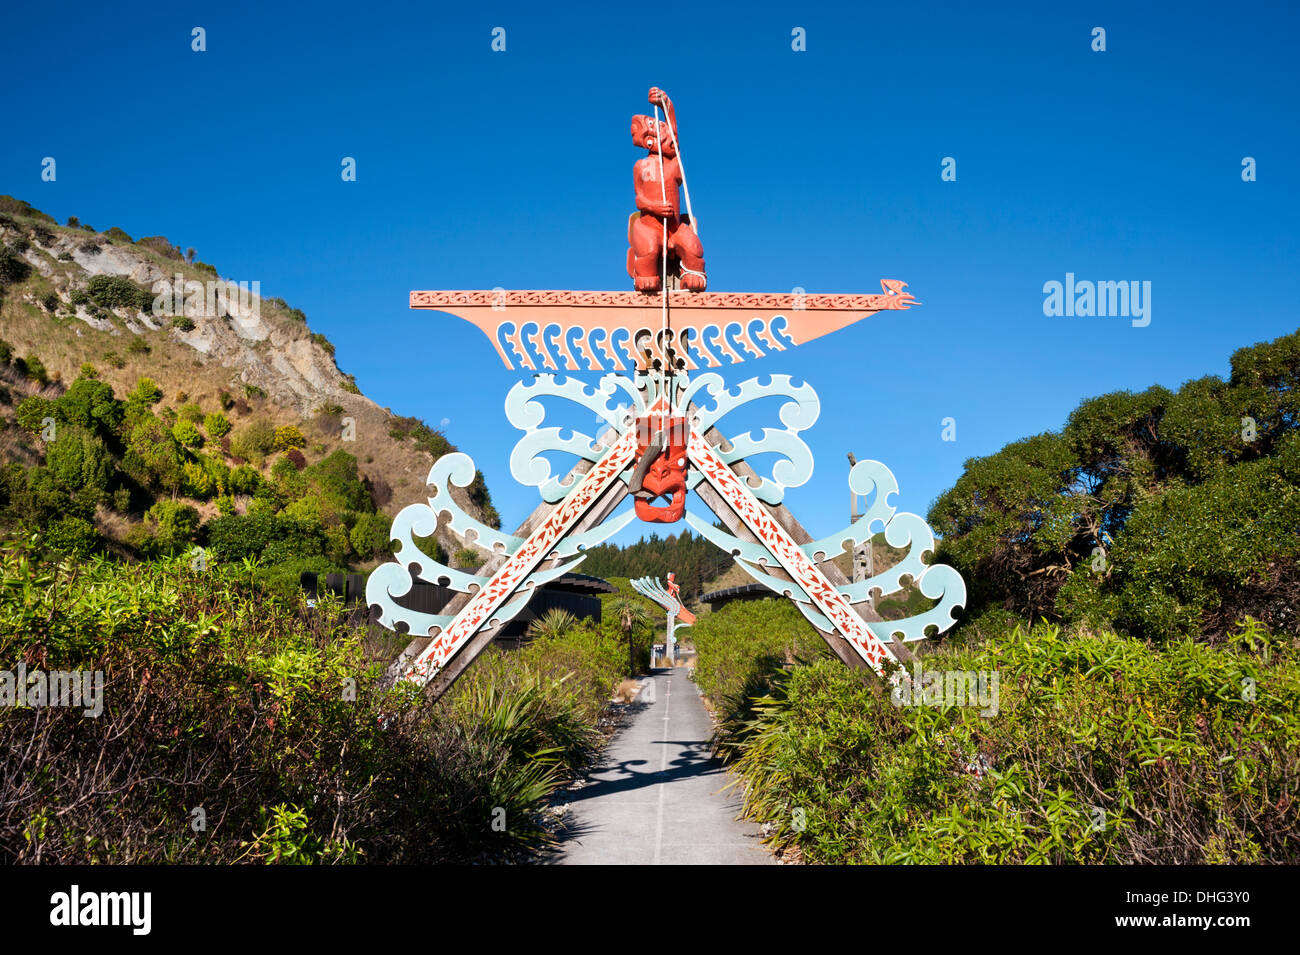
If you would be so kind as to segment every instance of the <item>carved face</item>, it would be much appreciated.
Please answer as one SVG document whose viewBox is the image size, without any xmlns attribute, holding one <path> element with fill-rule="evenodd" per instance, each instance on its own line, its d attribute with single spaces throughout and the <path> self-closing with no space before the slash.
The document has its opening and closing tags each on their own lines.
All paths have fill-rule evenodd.
<svg viewBox="0 0 1300 955">
<path fill-rule="evenodd" d="M 687 458 L 686 453 L 687 434 L 684 419 L 671 417 L 667 430 L 667 444 L 663 451 L 652 461 L 635 496 L 634 508 L 639 520 L 655 523 L 674 523 L 681 520 L 685 515 Z M 639 448 L 639 453 L 646 454 L 649 436 Z M 660 499 L 666 503 L 656 504 Z"/>
<path fill-rule="evenodd" d="M 662 137 L 662 152 L 665 157 L 672 157 L 676 155 L 672 137 L 665 124 L 645 115 L 637 115 L 632 118 L 631 133 L 634 144 L 654 154 L 658 153 L 657 140 Z"/>
</svg>

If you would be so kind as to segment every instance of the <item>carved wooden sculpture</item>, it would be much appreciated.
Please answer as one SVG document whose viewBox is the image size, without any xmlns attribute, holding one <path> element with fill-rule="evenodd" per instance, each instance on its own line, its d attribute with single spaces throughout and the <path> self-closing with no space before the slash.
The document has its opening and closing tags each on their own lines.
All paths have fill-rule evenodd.
<svg viewBox="0 0 1300 955">
<path fill-rule="evenodd" d="M 729 552 L 757 581 L 792 600 L 845 663 L 882 672 L 908 653 L 903 644 L 949 628 L 965 599 L 965 584 L 952 568 L 923 562 L 934 547 L 933 533 L 919 516 L 898 513 L 888 499 L 898 491 L 891 471 L 878 461 L 858 461 L 850 472 L 849 487 L 872 502 L 864 514 L 838 533 L 814 541 L 783 506 L 784 490 L 812 477 L 812 454 L 799 434 L 815 423 L 821 406 L 811 386 L 774 373 L 729 388 L 713 368 L 775 354 L 852 324 L 882 309 L 906 309 L 917 303 L 898 280 L 882 280 L 882 295 L 704 293 L 702 253 L 690 216 L 680 214 L 677 183 L 686 191 L 672 102 L 653 87 L 656 116 L 634 119 L 633 139 L 653 154 L 637 162 L 637 200 L 642 227 L 635 223 L 628 267 L 637 291 L 412 291 L 411 307 L 445 311 L 474 323 L 492 342 L 506 366 L 563 371 L 618 369 L 593 384 L 544 372 L 514 385 L 506 397 L 506 418 L 522 432 L 510 456 L 514 478 L 538 488 L 543 502 L 514 535 L 487 527 L 462 510 L 450 492 L 473 481 L 476 467 L 468 456 L 457 452 L 436 460 L 429 474 L 430 501 L 405 508 L 394 521 L 395 559 L 372 573 L 366 593 L 384 625 L 409 632 L 414 638 L 391 674 L 443 692 L 530 598 L 532 590 L 570 570 L 583 559 L 582 553 L 636 519 L 665 524 L 685 519 L 695 530 Z M 903 562 L 864 580 L 848 581 L 831 558 L 869 539 L 879 525 L 892 547 L 908 550 Z M 448 567 L 420 551 L 415 539 L 432 534 L 440 524 L 494 554 L 476 574 Z M 871 594 L 899 591 L 909 578 L 935 606 L 904 620 L 882 621 L 871 605 Z M 725 417 L 751 400 L 784 397 L 777 428 L 726 435 Z M 415 578 L 446 585 L 462 594 L 439 614 L 420 613 L 401 605 Z M 570 454 L 576 463 L 563 477 L 552 476 L 547 453 Z M 561 399 L 582 412 L 557 424 L 542 424 Z M 705 519 L 691 511 L 692 493 L 712 511 Z M 630 493 L 635 506 L 617 518 L 608 517 Z M 753 464 L 767 454 L 777 459 L 763 474 Z M 603 426 L 595 436 L 581 430 L 594 416 Z M 677 273 L 685 290 L 672 290 L 667 280 Z M 715 514 L 732 533 L 713 527 Z M 663 105 L 668 125 L 657 119 Z"/>
</svg>

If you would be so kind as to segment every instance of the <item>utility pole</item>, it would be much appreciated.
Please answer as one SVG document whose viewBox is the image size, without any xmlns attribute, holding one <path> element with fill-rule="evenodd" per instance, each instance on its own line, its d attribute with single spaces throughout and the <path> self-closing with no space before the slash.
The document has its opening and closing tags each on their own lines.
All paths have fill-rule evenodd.
<svg viewBox="0 0 1300 955">
<path fill-rule="evenodd" d="M 874 566 L 872 540 L 869 535 L 867 541 L 853 550 L 852 582 L 858 582 L 868 579 L 874 575 Z M 851 490 L 850 521 L 855 522 L 860 518 L 859 503 L 862 497 Z M 848 458 L 851 467 L 855 466 L 857 462 L 855 455 L 850 451 Z M 868 603 L 874 610 L 874 595 L 868 595 Z"/>
</svg>

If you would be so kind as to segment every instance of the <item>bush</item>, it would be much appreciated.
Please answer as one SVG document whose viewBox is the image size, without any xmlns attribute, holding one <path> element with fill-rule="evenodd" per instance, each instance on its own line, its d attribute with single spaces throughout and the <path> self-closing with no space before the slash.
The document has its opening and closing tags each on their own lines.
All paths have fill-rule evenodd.
<svg viewBox="0 0 1300 955">
<path fill-rule="evenodd" d="M 26 281 L 33 269 L 17 251 L 7 246 L 0 246 L 0 287 L 19 284 Z"/>
<path fill-rule="evenodd" d="M 47 525 L 42 535 L 43 542 L 52 550 L 78 557 L 88 557 L 101 547 L 102 540 L 94 525 L 88 519 L 74 515 L 57 518 Z"/>
<path fill-rule="evenodd" d="M 1300 674 L 1295 649 L 1248 622 L 1235 645 L 1219 650 L 1181 639 L 1159 648 L 1111 633 L 1064 633 L 1055 626 L 1018 627 L 978 648 L 941 650 L 923 657 L 926 672 L 996 673 L 997 696 L 987 695 L 996 719 L 969 705 L 892 705 L 885 684 L 848 670 L 835 660 L 791 668 L 755 706 L 754 718 L 723 726 L 722 748 L 746 783 L 746 812 L 772 825 L 778 846 L 797 846 L 806 861 L 821 863 L 1200 863 L 1297 862 L 1300 852 L 1290 835 L 1300 823 Z"/>
<path fill-rule="evenodd" d="M 374 507 L 369 491 L 359 477 L 356 457 L 340 449 L 308 468 L 304 474 L 317 490 L 318 497 L 328 509 L 364 512 L 373 511 Z"/>
<path fill-rule="evenodd" d="M 162 501 L 149 508 L 146 514 L 146 520 L 151 524 L 155 534 L 157 553 L 167 555 L 176 554 L 186 551 L 196 538 L 201 521 L 199 513 L 193 506 L 181 502 L 171 501 Z"/>
<path fill-rule="evenodd" d="M 231 425 L 229 420 L 222 412 L 213 412 L 208 414 L 204 418 L 204 429 L 209 436 L 215 438 L 220 438 L 228 434 L 231 430 Z"/>
<path fill-rule="evenodd" d="M 353 550 L 362 561 L 385 557 L 393 552 L 389 534 L 392 520 L 382 513 L 367 513 L 359 516 L 349 533 L 349 541 Z"/>
<path fill-rule="evenodd" d="M 176 315 L 171 320 L 171 326 L 179 331 L 186 332 L 192 331 L 196 327 L 194 321 L 186 315 Z"/>
<path fill-rule="evenodd" d="M 306 446 L 306 439 L 297 427 L 292 425 L 275 428 L 273 449 L 282 451 L 294 448 L 302 448 Z"/>
<path fill-rule="evenodd" d="M 184 258 L 179 248 L 173 246 L 165 236 L 148 236 L 136 240 L 136 244 L 166 258 L 183 262 Z"/>
<path fill-rule="evenodd" d="M 139 377 L 136 386 L 127 397 L 127 401 L 148 405 L 152 405 L 160 402 L 164 394 L 153 379 L 148 377 Z"/>
<path fill-rule="evenodd" d="M 247 570 L 213 565 L 196 575 L 185 559 L 127 568 L 96 561 L 81 570 L 73 590 L 70 570 L 37 567 L 7 558 L 0 596 L 0 654 L 21 657 L 39 629 L 49 668 L 102 670 L 107 676 L 99 720 L 63 706 L 0 709 L 0 856 L 5 861 L 136 863 L 324 862 L 429 863 L 517 857 L 549 840 L 541 811 L 549 794 L 569 779 L 566 767 L 581 764 L 599 738 L 571 684 L 550 679 L 538 668 L 519 673 L 523 658 L 503 655 L 495 688 L 459 693 L 454 705 L 425 703 L 418 694 L 386 693 L 376 685 L 380 670 L 365 657 L 362 633 L 335 625 L 328 613 L 299 618 L 296 605 L 269 594 Z M 196 791 L 203 792 L 209 827 L 197 834 L 175 822 L 189 818 Z M 484 823 L 500 808 L 510 824 L 503 833 Z M 339 692 L 346 678 L 355 681 L 355 700 Z M 32 583 L 46 573 L 56 575 L 54 586 Z"/>
<path fill-rule="evenodd" d="M 113 276 L 100 274 L 92 276 L 87 284 L 86 291 L 90 299 L 103 308 L 126 308 L 147 311 L 152 307 L 153 294 L 125 276 Z"/>
<path fill-rule="evenodd" d="M 260 474 L 253 468 L 246 465 L 240 465 L 231 472 L 230 481 L 230 489 L 232 493 L 250 495 L 256 493 L 263 482 Z"/>
<path fill-rule="evenodd" d="M 825 654 L 826 644 L 790 600 L 772 597 L 754 600 L 736 600 L 723 605 L 716 611 L 700 614 L 696 624 L 682 631 L 679 639 L 688 639 L 695 645 L 698 654 L 694 681 L 722 715 L 731 716 L 744 712 L 750 698 L 763 695 L 771 687 L 774 673 L 798 660 L 813 660 Z"/>
<path fill-rule="evenodd" d="M 182 419 L 173 426 L 172 433 L 179 444 L 183 447 L 194 449 L 201 447 L 204 440 L 202 435 L 194 424 L 190 421 Z"/>
<path fill-rule="evenodd" d="M 264 421 L 255 419 L 231 437 L 231 452 L 234 456 L 259 463 L 268 454 L 275 448 L 275 429 Z"/>
<path fill-rule="evenodd" d="M 19 359 L 14 363 L 16 368 L 29 379 L 43 386 L 49 383 L 49 375 L 42 361 L 34 355 Z"/>
<path fill-rule="evenodd" d="M 76 425 L 63 425 L 57 429 L 57 438 L 47 446 L 46 465 L 59 483 L 70 492 L 85 495 L 87 500 L 98 502 L 106 497 L 110 476 L 115 469 L 103 440 Z"/>
</svg>

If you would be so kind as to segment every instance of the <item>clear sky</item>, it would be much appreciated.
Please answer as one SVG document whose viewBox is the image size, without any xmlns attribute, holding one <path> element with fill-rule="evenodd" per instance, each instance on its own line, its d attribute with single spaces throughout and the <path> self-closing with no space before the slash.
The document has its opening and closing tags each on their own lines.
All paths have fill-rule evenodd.
<svg viewBox="0 0 1300 955">
<path fill-rule="evenodd" d="M 659 84 L 673 97 L 713 291 L 878 292 L 880 278 L 902 278 L 924 306 L 880 315 L 784 355 L 725 369 L 729 381 L 782 372 L 811 381 L 823 398 L 822 420 L 807 434 L 819 468 L 787 501 L 816 537 L 845 524 L 846 452 L 885 461 L 899 478 L 901 508 L 921 512 L 959 476 L 963 460 L 1060 424 L 1082 397 L 1226 372 L 1232 349 L 1296 330 L 1297 96 L 1296 5 L 1164 3 L 890 4 L 366 4 L 6 4 L 0 16 L 4 109 L 0 188 L 52 214 L 140 235 L 163 234 L 236 280 L 260 280 L 264 294 L 284 297 L 336 344 L 338 361 L 378 403 L 425 419 L 474 457 L 511 528 L 537 503 L 536 490 L 514 484 L 507 463 L 516 435 L 501 412 L 511 382 L 486 338 L 454 318 L 407 308 L 411 288 L 631 288 L 624 269 L 626 220 L 632 206 L 630 116 L 647 111 L 646 88 Z M 1045 316 L 1043 285 L 1070 272 L 1080 280 L 1151 282 L 1150 325 L 1134 328 L 1129 318 Z M 44 156 L 57 158 L 57 182 L 40 181 Z M 357 159 L 357 182 L 341 181 L 344 156 Z M 194 26 L 206 29 L 206 52 L 190 50 Z M 1257 182 L 1242 181 L 1242 158 L 1256 159 Z M 491 51 L 493 27 L 505 28 L 506 52 Z M 943 157 L 956 159 L 956 181 L 941 180 Z M 1105 28 L 1106 51 L 1092 51 L 1094 26 Z M 956 441 L 942 441 L 943 418 L 955 418 Z M 794 27 L 805 29 L 806 51 L 791 50 Z"/>
</svg>

